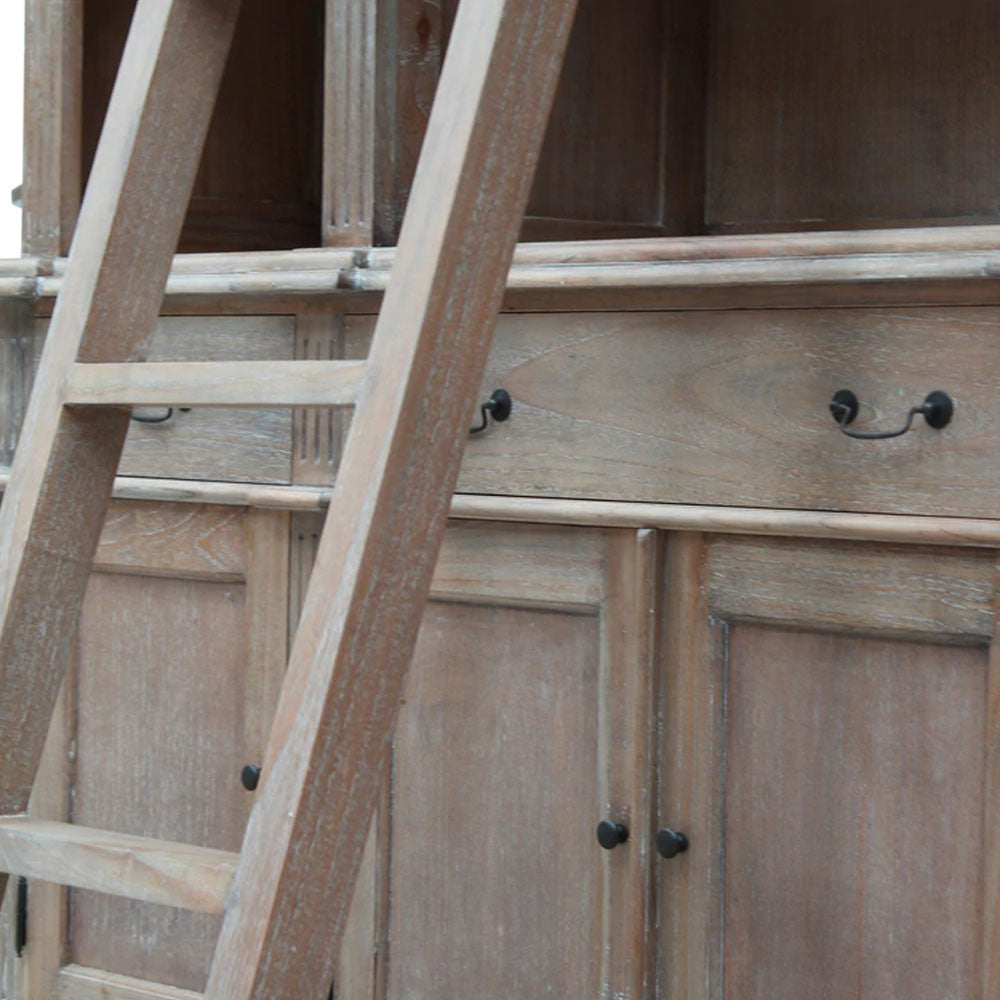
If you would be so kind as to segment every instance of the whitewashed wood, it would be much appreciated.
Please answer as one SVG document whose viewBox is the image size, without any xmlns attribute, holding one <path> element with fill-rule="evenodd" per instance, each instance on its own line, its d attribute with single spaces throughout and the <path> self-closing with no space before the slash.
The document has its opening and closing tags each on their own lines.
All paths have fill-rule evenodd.
<svg viewBox="0 0 1000 1000">
<path fill-rule="evenodd" d="M 67 965 L 60 970 L 58 978 L 58 992 L 53 996 L 53 1000 L 201 1000 L 202 994 L 192 991 L 166 986 L 160 984 L 77 965 Z"/>
<path fill-rule="evenodd" d="M 170 420 L 156 425 L 132 421 L 119 465 L 122 475 L 282 483 L 290 481 L 292 413 L 283 408 L 198 407 L 185 412 L 175 408 Z M 149 342 L 148 361 L 161 362 L 290 361 L 293 357 L 295 323 L 292 316 L 246 316 L 193 315 L 160 317 Z M 42 352 L 47 324 L 37 319 L 35 331 L 35 358 Z M 140 408 L 140 415 L 164 416 L 166 407 Z"/>
<path fill-rule="evenodd" d="M 236 0 L 220 0 L 210 6 L 191 0 L 141 0 L 136 13 L 79 220 L 71 263 L 57 307 L 13 467 L 13 482 L 0 509 L 0 607 L 0 683 L 5 693 L 0 709 L 0 812 L 15 813 L 25 808 L 69 652 L 87 578 L 129 421 L 126 413 L 69 414 L 62 407 L 65 380 L 74 362 L 141 357 L 158 309 L 238 10 Z M 156 207 L 157 225 L 144 224 L 153 203 Z M 45 542 L 30 548 L 32 536 Z"/>
<path fill-rule="evenodd" d="M 90 827 L 237 852 L 254 799 L 238 780 L 243 764 L 261 761 L 286 662 L 287 636 L 288 513 L 232 507 L 122 502 L 112 504 L 98 556 L 99 571 L 91 575 L 79 631 L 78 711 L 74 714 L 73 814 L 76 821 Z M 191 990 L 203 990 L 221 917 L 176 909 L 73 889 L 65 960 Z"/>
<path fill-rule="evenodd" d="M 324 77 L 324 137 L 323 218 L 324 243 L 338 245 L 367 245 L 373 240 L 375 153 L 376 25 L 376 0 L 332 0 L 326 6 L 326 65 Z"/>
<path fill-rule="evenodd" d="M 826 234 L 828 243 L 797 242 L 796 235 L 720 238 L 720 245 L 689 240 L 636 241 L 635 248 L 613 242 L 604 256 L 590 244 L 555 244 L 543 253 L 527 243 L 509 275 L 506 308 L 523 310 L 710 308 L 883 304 L 995 304 L 999 301 L 992 276 L 1000 265 L 1000 255 L 978 231 L 994 227 L 970 227 L 972 249 L 963 249 L 963 239 L 943 237 L 937 249 L 930 239 L 896 249 L 882 233 L 866 243 L 867 233 Z M 190 262 L 170 277 L 166 290 L 168 308 L 188 302 L 246 300 L 258 313 L 274 302 L 285 303 L 281 310 L 295 311 L 301 299 L 340 300 L 360 312 L 374 312 L 390 277 L 383 257 L 376 268 L 349 256 L 345 258 L 281 260 L 276 265 L 271 254 L 256 264 L 250 256 L 217 264 Z M 49 300 L 57 295 L 64 279 L 58 275 L 32 275 L 19 269 L 0 268 L 0 295 Z M 729 239 L 749 242 L 730 246 Z"/>
<path fill-rule="evenodd" d="M 747 310 L 626 314 L 505 315 L 500 321 L 481 390 L 484 399 L 500 385 L 515 399 L 511 419 L 469 442 L 459 481 L 460 492 L 736 506 L 994 518 L 1000 479 L 1000 413 L 988 372 L 1000 366 L 1000 310 L 971 308 Z M 834 392 L 852 388 L 861 403 L 854 429 L 891 430 L 900 428 L 908 411 L 935 389 L 947 391 L 955 403 L 953 422 L 938 432 L 918 418 L 909 434 L 887 441 L 858 441 L 841 434 L 828 409 Z"/>
<path fill-rule="evenodd" d="M 25 5 L 25 54 L 24 151 L 22 243 L 25 252 L 54 256 L 68 252 L 80 203 L 81 167 L 80 163 L 84 0 L 29 0 Z"/>
<path fill-rule="evenodd" d="M 325 407 L 303 407 L 296 409 L 293 420 L 292 482 L 304 484 L 328 485 L 332 483 L 340 458 L 344 438 L 349 422 L 349 415 L 337 408 Z M 298 316 L 296 324 L 295 355 L 297 359 L 312 360 L 334 360 L 343 359 L 344 317 L 325 310 L 319 312 L 304 312 Z"/>
<path fill-rule="evenodd" d="M 333 361 L 276 361 L 260 362 L 235 360 L 226 362 L 147 362 L 135 364 L 77 364 L 71 373 L 66 398 L 67 405 L 188 406 L 347 406 L 355 403 L 363 382 L 365 367 L 363 362 Z"/>
<path fill-rule="evenodd" d="M 994 633 L 995 574 L 994 552 L 963 553 L 913 548 L 754 538 L 722 538 L 713 541 L 709 587 L 713 612 L 730 621 L 763 621 L 788 627 L 841 628 L 914 637 L 946 636 L 968 640 L 989 640 Z"/>
<path fill-rule="evenodd" d="M 19 817 L 1 817 L 0 822 L 0 868 L 9 873 L 114 895 L 209 913 L 221 913 L 237 860 L 233 853 L 104 831 L 63 823 Z"/>
<path fill-rule="evenodd" d="M 461 8 L 400 239 L 394 283 L 383 305 L 369 367 L 369 386 L 358 408 L 336 486 L 336 517 L 328 518 L 317 556 L 316 578 L 323 583 L 309 589 L 269 750 L 258 807 L 250 820 L 231 907 L 227 913 L 205 995 L 218 1000 L 249 1000 L 296 992 L 319 997 L 333 972 L 353 886 L 376 801 L 405 673 L 428 589 L 467 430 L 465 419 L 477 389 L 575 8 L 575 0 L 538 7 L 520 0 L 492 0 Z M 329 878 L 315 879 L 316 868 L 326 871 L 337 861 Z M 426 406 L 433 406 L 433 419 L 418 419 Z"/>
<path fill-rule="evenodd" d="M 28 399 L 33 350 L 31 307 L 28 303 L 14 300 L 0 300 L 0 464 L 9 465 L 12 460 Z"/>
<path fill-rule="evenodd" d="M 498 497 L 457 494 L 452 501 L 450 516 L 457 519 L 510 522 L 714 532 L 722 534 L 852 540 L 906 544 L 911 543 L 955 547 L 1000 548 L 1000 522 L 987 519 L 801 511 L 605 501 L 570 501 L 542 498 Z M 332 496 L 332 489 L 307 486 L 277 486 L 132 477 L 117 477 L 114 486 L 114 497 L 122 499 L 236 506 L 306 512 L 327 510 Z M 0 467 L 0 492 L 7 486 L 10 473 Z"/>
</svg>

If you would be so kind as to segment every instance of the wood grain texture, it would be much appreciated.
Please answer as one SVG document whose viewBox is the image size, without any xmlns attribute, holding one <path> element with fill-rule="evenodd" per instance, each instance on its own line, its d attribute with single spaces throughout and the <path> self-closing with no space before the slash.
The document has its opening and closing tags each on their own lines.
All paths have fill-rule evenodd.
<svg viewBox="0 0 1000 1000">
<path fill-rule="evenodd" d="M 600 607 L 605 597 L 607 565 L 606 543 L 599 533 L 581 532 L 573 528 L 451 521 L 441 546 L 431 584 L 431 596 L 436 600 L 591 612 Z"/>
<path fill-rule="evenodd" d="M 156 405 L 289 407 L 293 406 L 352 405 L 356 400 L 363 382 L 365 365 L 360 362 L 296 360 L 292 361 L 154 362 L 115 364 L 77 364 L 71 372 L 66 397 L 67 405 L 106 406 L 110 405 L 141 406 Z"/>
<path fill-rule="evenodd" d="M 325 407 L 299 407 L 294 413 L 293 434 L 292 481 L 296 483 L 330 485 L 333 481 L 340 459 L 343 443 L 349 424 L 350 415 L 337 408 Z M 304 312 L 298 316 L 296 324 L 295 355 L 296 359 L 333 361 L 344 357 L 344 317 L 327 311 L 317 312 Z"/>
<path fill-rule="evenodd" d="M 249 668 L 249 648 L 255 637 L 247 616 L 246 584 L 101 573 L 92 576 L 81 622 L 74 821 L 87 826 L 230 852 L 238 851 L 253 799 L 238 782 L 247 747 L 262 725 L 248 696 L 257 685 Z M 70 959 L 77 963 L 189 989 L 203 989 L 220 921 L 215 915 L 187 913 L 76 891 L 71 900 Z"/>
<path fill-rule="evenodd" d="M 921 1000 L 943 997 L 982 997 L 980 968 L 986 660 L 984 647 L 943 650 L 934 644 L 876 640 L 737 625 L 731 631 L 727 706 L 725 998 L 759 1000 L 780 996 L 910 997 Z M 929 915 L 947 933 L 927 934 Z M 927 845 L 948 845 L 942 854 Z"/>
<path fill-rule="evenodd" d="M 751 237 L 618 241 L 553 245 L 553 252 L 540 253 L 536 245 L 525 245 L 509 275 L 505 306 L 508 311 L 636 311 L 658 309 L 811 308 L 819 306 L 997 304 L 996 276 L 1000 267 L 994 227 L 971 228 L 946 230 L 939 240 L 901 230 L 895 244 L 884 232 L 841 234 L 774 234 Z M 375 313 L 390 276 L 383 262 L 393 257 L 356 252 L 357 260 L 330 264 L 331 269 L 315 266 L 321 251 L 302 251 L 302 269 L 291 268 L 292 257 L 275 264 L 275 254 L 262 254 L 258 271 L 249 255 L 228 255 L 223 273 L 179 271 L 168 280 L 164 310 L 173 315 L 202 315 L 208 310 L 233 314 L 297 314 L 305 303 L 315 308 L 327 305 L 343 312 Z M 32 299 L 42 315 L 62 285 L 63 277 L 25 274 L 6 265 L 0 279 L 0 295 Z"/>
<path fill-rule="evenodd" d="M 83 51 L 83 0 L 29 0 L 25 5 L 25 53 L 24 152 L 22 242 L 24 252 L 52 256 L 68 253 L 80 204 L 81 184 L 81 87 Z"/>
<path fill-rule="evenodd" d="M 91 562 L 128 423 L 125 413 L 82 415 L 62 411 L 62 386 L 73 362 L 139 358 L 156 315 L 238 5 L 231 0 L 144 2 L 139 6 L 81 214 L 70 265 L 29 407 L 13 468 L 13 482 L 0 509 L 0 610 L 4 614 L 0 641 L 0 682 L 8 694 L 0 708 L 0 812 L 12 813 L 24 810 L 69 652 Z M 150 191 L 156 191 L 157 225 L 139 224 L 151 212 Z"/>
<path fill-rule="evenodd" d="M 1000 789 L 1000 649 L 995 632 L 989 647 L 985 704 L 983 708 L 985 716 L 983 807 L 982 919 L 982 997 L 990 997 L 1000 989 L 1000 889 L 1000 854 L 996 847 L 1000 825 L 1000 807 L 997 802 Z M 1000 583 L 1000 571 L 996 579 Z M 1000 584 L 996 592 L 1000 594 Z"/>
<path fill-rule="evenodd" d="M 77 667 L 74 657 L 69 666 L 61 689 L 30 798 L 28 814 L 31 818 L 60 822 L 69 822 L 71 815 Z M 51 882 L 31 881 L 28 887 L 29 894 L 27 940 L 24 964 L 24 974 L 30 989 L 25 1000 L 33 1000 L 33 995 L 54 996 L 57 988 L 57 976 L 66 952 L 68 924 L 68 892 L 65 887 Z M 21 1000 L 15 992 L 11 1000 Z"/>
<path fill-rule="evenodd" d="M 0 821 L 0 864 L 7 873 L 152 902 L 212 913 L 221 912 L 237 858 L 233 853 L 92 829 L 84 826 L 20 817 L 2 817 Z"/>
<path fill-rule="evenodd" d="M 393 780 L 391 954 L 388 997 L 392 1000 L 464 997 L 471 985 L 484 1000 L 511 996 L 601 996 L 602 883 L 628 864 L 625 856 L 603 859 L 593 831 L 604 810 L 599 749 L 600 639 L 598 618 L 530 610 L 432 603 L 425 614 L 396 734 Z"/>
<path fill-rule="evenodd" d="M 365 245 L 372 243 L 374 214 L 375 134 L 377 25 L 377 5 L 375 0 L 333 0 L 326 5 L 323 137 L 323 242 L 327 245 Z"/>
<path fill-rule="evenodd" d="M 207 997 L 231 1000 L 288 993 L 319 997 L 332 972 L 389 745 L 405 674 L 430 581 L 467 432 L 465 417 L 479 382 L 573 13 L 575 0 L 535 7 L 521 0 L 494 0 L 461 8 L 451 58 L 447 61 L 400 240 L 394 283 L 385 300 L 369 366 L 369 385 L 357 411 L 336 487 L 337 516 L 327 519 L 314 570 L 322 585 L 309 589 L 269 750 L 259 802 L 249 825 L 239 872 L 210 976 Z M 334 858 L 338 863 L 328 880 L 314 879 L 316 866 L 327 869 Z M 413 419 L 433 399 L 434 419 Z"/>
<path fill-rule="evenodd" d="M 31 378 L 33 349 L 31 308 L 27 303 L 14 300 L 0 300 L 0 461 L 9 466 L 12 461 L 29 395 Z"/>
<path fill-rule="evenodd" d="M 94 561 L 94 570 L 113 573 L 228 582 L 241 581 L 247 579 L 252 555 L 245 531 L 247 512 L 221 507 L 182 507 L 172 503 L 119 502 L 110 505 Z"/>
<path fill-rule="evenodd" d="M 660 590 L 660 541 L 656 532 L 644 529 L 637 532 L 620 531 L 603 533 L 607 548 L 607 581 L 602 628 L 599 716 L 600 783 L 605 817 L 629 826 L 628 849 L 605 852 L 602 868 L 602 963 L 599 995 L 641 1000 L 654 994 L 656 979 L 656 958 L 654 893 L 656 800 L 653 743 L 655 726 L 658 598 Z M 577 532 L 580 541 L 587 535 Z"/>
<path fill-rule="evenodd" d="M 58 984 L 58 993 L 51 994 L 55 1000 L 201 1000 L 201 993 L 169 987 L 159 984 L 76 965 L 69 965 L 60 970 Z"/>
<path fill-rule="evenodd" d="M 726 619 L 765 621 L 790 627 L 841 629 L 913 636 L 947 636 L 954 639 L 987 641 L 994 633 L 994 553 L 966 553 L 883 546 L 777 540 L 721 538 L 713 543 L 710 581 L 712 610 Z"/>
<path fill-rule="evenodd" d="M 719 655 L 726 642 L 726 625 L 710 620 L 708 605 L 709 546 L 704 534 L 680 533 L 668 537 L 664 566 L 660 692 L 661 730 L 658 765 L 659 810 L 658 825 L 685 832 L 690 841 L 690 850 L 671 862 L 655 859 L 658 942 L 658 996 L 665 1000 L 719 1000 L 722 975 L 723 887 L 720 876 L 725 852 L 723 797 L 725 749 L 722 727 L 725 716 L 725 679 Z"/>
<path fill-rule="evenodd" d="M 175 412 L 170 422 L 154 425 L 132 422 L 119 466 L 121 473 L 140 476 L 199 478 L 253 482 L 288 482 L 291 461 L 290 442 L 292 415 L 285 409 L 197 408 L 188 413 Z M 291 317 L 261 316 L 242 318 L 201 315 L 188 318 L 172 317 L 158 319 L 147 353 L 153 362 L 287 361 L 293 358 L 294 321 Z M 35 358 L 41 355 L 47 325 L 39 320 L 35 330 Z M 148 416 L 162 416 L 166 410 L 161 407 L 139 411 Z"/>
<path fill-rule="evenodd" d="M 790 228 L 922 223 L 932 219 L 994 220 L 998 211 L 991 171 L 1000 149 L 1000 133 L 992 110 L 997 100 L 997 77 L 987 70 L 1000 57 L 1000 37 L 991 0 L 962 0 L 946 10 L 933 0 L 865 2 L 861 0 L 805 4 L 787 0 L 737 0 L 714 7 L 711 50 L 709 192 L 706 213 L 710 227 Z"/>
<path fill-rule="evenodd" d="M 323 79 L 323 0 L 298 0 L 284 9 L 266 0 L 244 0 L 213 116 L 180 239 L 180 248 L 191 251 L 262 250 L 319 245 L 322 241 L 320 225 Z M 102 0 L 85 4 L 83 94 L 83 170 L 89 169 L 135 0 Z"/>
<path fill-rule="evenodd" d="M 285 667 L 287 643 L 288 516 L 286 512 L 117 502 L 111 507 L 95 571 L 91 578 L 77 642 L 80 670 L 72 692 L 80 707 L 73 714 L 73 818 L 91 827 L 180 844 L 205 845 L 234 859 L 253 800 L 238 781 L 244 763 L 261 761 Z M 66 958 L 89 967 L 188 989 L 203 989 L 219 923 L 219 918 L 73 890 Z M 221 912 L 221 891 L 214 911 Z"/>
<path fill-rule="evenodd" d="M 499 385 L 510 391 L 515 404 L 511 420 L 468 442 L 458 486 L 460 492 L 831 510 L 993 517 L 1000 461 L 991 459 L 997 439 L 992 370 L 1000 366 L 996 333 L 1000 315 L 992 309 L 832 310 L 541 316 L 502 316 L 480 392 L 483 400 Z M 839 434 L 827 406 L 839 388 L 852 388 L 862 403 L 856 428 L 898 428 L 907 412 L 935 388 L 948 392 L 955 400 L 955 419 L 940 433 L 923 424 L 896 441 L 859 442 Z M 348 356 L 363 356 L 363 319 L 349 323 Z"/>
<path fill-rule="evenodd" d="M 654 528 L 679 531 L 706 531 L 721 534 L 945 546 L 955 548 L 1000 548 L 1000 522 L 986 519 L 828 512 L 605 501 L 585 501 L 458 494 L 452 500 L 450 517 L 463 520 L 627 528 Z M 331 488 L 121 477 L 116 477 L 113 494 L 116 499 L 245 507 L 308 513 L 328 510 L 332 494 Z M 9 471 L 0 468 L 0 492 L 9 481 Z"/>
</svg>

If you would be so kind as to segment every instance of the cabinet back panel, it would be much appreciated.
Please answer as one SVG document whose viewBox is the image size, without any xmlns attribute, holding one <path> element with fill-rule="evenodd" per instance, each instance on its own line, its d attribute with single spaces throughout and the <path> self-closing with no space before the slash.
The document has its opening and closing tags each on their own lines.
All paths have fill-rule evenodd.
<svg viewBox="0 0 1000 1000">
<path fill-rule="evenodd" d="M 712 8 L 707 223 L 713 230 L 830 227 L 957 219 L 994 219 L 1000 208 L 995 166 L 1000 150 L 1000 119 L 995 110 L 1000 99 L 1000 28 L 994 0 L 809 0 L 716 0 Z"/>
<path fill-rule="evenodd" d="M 320 244 L 321 121 L 323 49 L 323 3 L 319 0 L 298 0 L 290 4 L 275 4 L 267 0 L 245 0 L 207 139 L 179 247 L 181 252 L 282 249 Z M 83 117 L 83 174 L 88 175 L 136 0 L 87 0 L 84 10 Z"/>
<path fill-rule="evenodd" d="M 980 947 L 985 718 L 987 654 L 985 648 L 950 648 L 945 655 L 932 645 L 736 625 L 731 632 L 726 820 L 725 997 L 729 1000 L 769 1000 L 774 997 L 906 997 L 910 1000 L 981 996 Z"/>
</svg>

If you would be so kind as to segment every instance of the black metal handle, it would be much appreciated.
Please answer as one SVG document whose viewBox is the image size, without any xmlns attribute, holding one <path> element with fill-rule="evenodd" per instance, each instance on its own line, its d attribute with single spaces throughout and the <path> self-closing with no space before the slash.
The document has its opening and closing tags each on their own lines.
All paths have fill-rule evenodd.
<svg viewBox="0 0 1000 1000">
<path fill-rule="evenodd" d="M 261 772 L 261 767 L 253 764 L 246 764 L 241 771 L 241 782 L 244 788 L 249 791 L 255 791 L 259 783 Z"/>
<path fill-rule="evenodd" d="M 657 833 L 656 842 L 657 851 L 665 859 L 672 859 L 689 849 L 689 840 L 685 834 L 669 828 L 663 828 Z"/>
<path fill-rule="evenodd" d="M 502 388 L 498 388 L 481 407 L 481 424 L 470 429 L 469 433 L 474 434 L 482 432 L 487 428 L 490 414 L 495 422 L 505 422 L 511 414 L 512 408 L 512 399 L 509 393 Z"/>
<path fill-rule="evenodd" d="M 865 431 L 849 430 L 848 426 L 854 421 L 859 411 L 859 403 L 857 397 L 851 390 L 843 389 L 835 393 L 830 403 L 829 409 L 843 434 L 856 439 L 871 440 L 889 439 L 901 436 L 909 431 L 916 416 L 922 414 L 930 427 L 939 431 L 950 423 L 954 412 L 954 405 L 950 395 L 940 390 L 931 391 L 920 405 L 910 409 L 903 427 L 899 430 L 887 431 Z"/>
<path fill-rule="evenodd" d="M 149 424 L 156 424 L 163 423 L 171 419 L 174 412 L 174 407 L 167 408 L 165 415 L 159 416 L 148 416 L 132 413 L 131 417 L 132 421 Z M 180 407 L 178 412 L 190 412 L 191 407 Z"/>
<path fill-rule="evenodd" d="M 600 846 L 606 850 L 612 850 L 628 840 L 629 832 L 626 825 L 608 820 L 602 820 L 597 827 L 597 838 Z"/>
</svg>

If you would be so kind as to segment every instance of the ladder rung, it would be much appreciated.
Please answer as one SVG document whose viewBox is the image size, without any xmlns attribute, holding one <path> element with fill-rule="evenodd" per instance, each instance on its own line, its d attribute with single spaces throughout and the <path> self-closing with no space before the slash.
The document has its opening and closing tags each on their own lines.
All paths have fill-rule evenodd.
<svg viewBox="0 0 1000 1000">
<path fill-rule="evenodd" d="M 0 818 L 0 870 L 10 874 L 143 901 L 210 913 L 223 913 L 225 898 L 239 858 L 235 853 L 93 829 L 76 825 L 17 816 Z"/>
<path fill-rule="evenodd" d="M 160 362 L 77 364 L 73 368 L 65 402 L 70 405 L 168 406 L 216 407 L 225 406 L 346 406 L 355 404 L 367 368 L 365 361 L 233 361 L 229 362 Z"/>
</svg>

